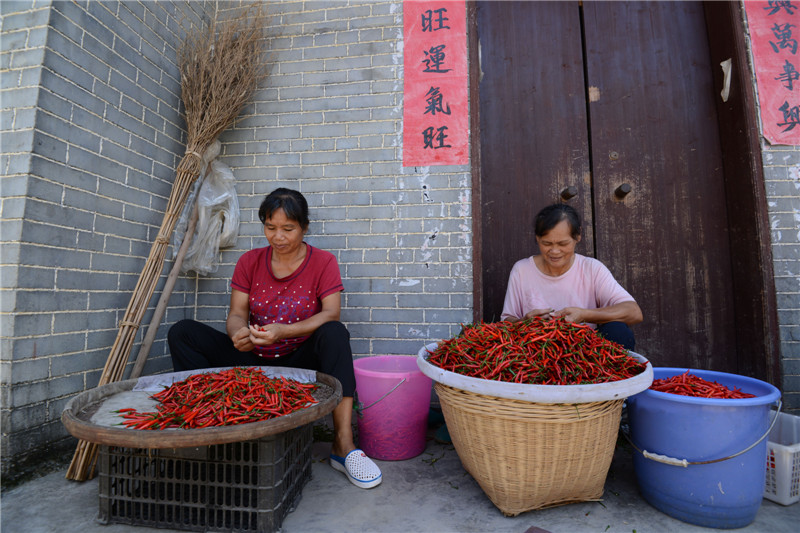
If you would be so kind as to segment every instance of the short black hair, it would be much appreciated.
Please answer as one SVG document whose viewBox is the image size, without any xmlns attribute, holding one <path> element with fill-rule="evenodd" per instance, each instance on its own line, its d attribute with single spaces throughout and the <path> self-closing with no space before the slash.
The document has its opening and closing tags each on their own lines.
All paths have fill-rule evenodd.
<svg viewBox="0 0 800 533">
<path fill-rule="evenodd" d="M 308 205 L 306 200 L 302 194 L 298 191 L 286 188 L 277 188 L 267 195 L 260 206 L 258 214 L 262 224 L 265 224 L 267 219 L 271 218 L 273 213 L 279 209 L 283 210 L 287 218 L 296 221 L 304 230 L 308 228 L 309 224 Z"/>
<path fill-rule="evenodd" d="M 535 236 L 542 237 L 562 221 L 566 220 L 570 228 L 570 233 L 573 239 L 577 239 L 581 234 L 581 222 L 580 217 L 576 210 L 570 205 L 561 203 L 556 203 L 543 208 L 536 216 L 535 223 Z"/>
</svg>

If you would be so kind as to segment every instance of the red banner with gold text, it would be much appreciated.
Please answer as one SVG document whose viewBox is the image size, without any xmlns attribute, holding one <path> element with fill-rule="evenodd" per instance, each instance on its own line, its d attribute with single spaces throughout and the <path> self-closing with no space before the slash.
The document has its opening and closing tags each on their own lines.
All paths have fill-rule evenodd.
<svg viewBox="0 0 800 533">
<path fill-rule="evenodd" d="M 452 165 L 467 164 L 469 160 L 468 79 L 466 31 L 466 1 L 438 0 L 403 0 L 404 36 L 404 102 L 403 125 L 403 166 Z"/>
<path fill-rule="evenodd" d="M 800 55 L 798 55 L 798 40 L 800 34 L 800 4 L 797 0 L 786 1 L 744 1 L 750 33 L 755 67 L 764 137 L 772 144 L 789 145 L 800 145 L 800 71 Z"/>
</svg>

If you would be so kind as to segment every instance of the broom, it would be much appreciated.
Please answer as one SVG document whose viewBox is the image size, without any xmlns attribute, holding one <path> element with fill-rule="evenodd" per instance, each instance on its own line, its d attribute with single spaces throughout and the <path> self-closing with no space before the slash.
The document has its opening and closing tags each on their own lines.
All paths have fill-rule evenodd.
<svg viewBox="0 0 800 533">
<path fill-rule="evenodd" d="M 178 51 L 178 62 L 181 78 L 181 99 L 183 103 L 187 134 L 186 151 L 177 168 L 176 175 L 161 226 L 122 320 L 119 331 L 99 380 L 98 386 L 121 380 L 138 329 L 160 276 L 170 237 L 194 182 L 199 175 L 203 164 L 201 155 L 216 138 L 231 125 L 254 93 L 259 82 L 266 74 L 262 33 L 269 18 L 260 2 L 240 11 L 236 16 L 220 21 L 213 19 L 203 28 L 195 28 L 187 34 Z M 98 445 L 80 439 L 66 475 L 67 479 L 82 481 L 93 477 Z"/>
</svg>

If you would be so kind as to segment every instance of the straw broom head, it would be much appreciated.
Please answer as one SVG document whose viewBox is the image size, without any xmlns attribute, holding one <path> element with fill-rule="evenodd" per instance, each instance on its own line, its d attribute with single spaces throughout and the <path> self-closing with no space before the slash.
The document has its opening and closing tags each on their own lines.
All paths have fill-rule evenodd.
<svg viewBox="0 0 800 533">
<path fill-rule="evenodd" d="M 269 17 L 262 3 L 258 2 L 242 8 L 236 15 L 219 21 L 215 19 L 203 27 L 188 32 L 178 52 L 178 62 L 181 78 L 181 94 L 187 131 L 187 153 L 202 154 L 211 143 L 226 129 L 231 125 L 254 93 L 259 83 L 266 75 L 266 64 L 264 30 L 267 26 Z M 196 162 L 199 170 L 199 156 Z"/>
</svg>

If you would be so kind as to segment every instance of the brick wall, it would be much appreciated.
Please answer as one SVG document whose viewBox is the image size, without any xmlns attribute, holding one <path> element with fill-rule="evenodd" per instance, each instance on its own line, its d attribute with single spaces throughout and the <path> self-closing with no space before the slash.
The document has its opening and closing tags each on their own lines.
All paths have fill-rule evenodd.
<svg viewBox="0 0 800 533">
<path fill-rule="evenodd" d="M 765 144 L 762 151 L 771 232 L 775 282 L 777 298 L 783 382 L 782 386 L 784 407 L 796 413 L 800 412 L 800 148 L 787 146 L 769 146 Z"/>
<path fill-rule="evenodd" d="M 3 129 L 2 239 L 3 251 L 2 306 L 2 444 L 4 478 L 12 461 L 18 466 L 50 453 L 53 445 L 69 443 L 59 417 L 66 402 L 77 393 L 96 386 L 138 276 L 160 225 L 178 157 L 183 150 L 183 125 L 179 113 L 179 83 L 174 50 L 182 35 L 178 22 L 183 15 L 196 22 L 211 5 L 203 2 L 124 2 L 21 1 L 2 3 L 2 97 Z"/>
</svg>

